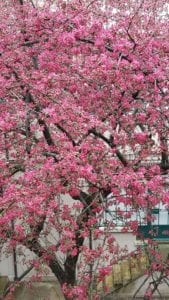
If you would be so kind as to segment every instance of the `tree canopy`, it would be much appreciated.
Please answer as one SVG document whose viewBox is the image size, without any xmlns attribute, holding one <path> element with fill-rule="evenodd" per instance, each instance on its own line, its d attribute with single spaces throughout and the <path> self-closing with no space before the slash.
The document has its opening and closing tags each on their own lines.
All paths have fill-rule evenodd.
<svg viewBox="0 0 169 300">
<path fill-rule="evenodd" d="M 103 233 L 99 226 L 103 219 L 104 212 L 115 202 L 130 206 L 137 210 L 141 208 L 147 212 L 146 219 L 148 219 L 150 210 L 160 202 L 167 206 L 169 198 L 165 180 L 169 167 L 168 153 L 169 103 L 169 47 L 168 36 L 169 32 L 168 1 L 135 0 L 79 1 L 42 1 L 14 0 L 8 1 L 0 0 L 0 7 L 0 75 L 0 206 L 1 211 L 0 222 L 0 239 L 7 252 L 20 245 L 25 247 L 37 255 L 37 259 L 34 263 L 47 263 L 62 285 L 79 286 L 78 293 L 75 289 L 68 297 L 74 299 L 80 291 L 84 300 L 88 299 L 87 291 L 90 280 L 90 272 L 81 271 L 105 254 L 104 247 L 99 246 L 94 249 L 83 241 L 90 237 L 91 231 L 94 239 L 98 240 Z M 113 256 L 113 251 L 111 235 L 107 234 L 107 253 Z M 137 231 L 138 223 L 127 221 L 125 228 Z M 42 243 L 52 231 L 55 235 L 55 240 Z M 113 227 L 113 220 L 107 226 Z M 78 278 L 82 283 L 78 285 Z"/>
</svg>

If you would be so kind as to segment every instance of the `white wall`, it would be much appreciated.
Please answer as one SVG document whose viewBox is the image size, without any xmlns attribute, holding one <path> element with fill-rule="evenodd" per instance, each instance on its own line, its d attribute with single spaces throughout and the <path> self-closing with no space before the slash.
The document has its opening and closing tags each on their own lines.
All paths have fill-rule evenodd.
<svg viewBox="0 0 169 300">
<path fill-rule="evenodd" d="M 131 233 L 114 232 L 113 234 L 116 239 L 119 246 L 123 248 L 126 246 L 129 252 L 136 250 L 135 245 L 136 240 L 135 236 Z M 9 255 L 7 258 L 4 254 L 0 257 L 0 276 L 8 276 L 10 280 L 14 280 L 14 262 L 13 255 Z M 28 250 L 23 248 L 23 253 L 25 254 L 21 256 L 17 256 L 18 263 L 17 264 L 18 276 L 20 276 L 27 268 L 27 266 L 23 264 L 24 255 L 28 261 L 28 259 L 33 259 L 35 256 Z M 52 280 L 55 278 L 51 271 L 47 274 L 47 278 Z M 36 273 L 33 269 L 24 279 L 26 278 L 30 278 L 32 275 Z"/>
</svg>

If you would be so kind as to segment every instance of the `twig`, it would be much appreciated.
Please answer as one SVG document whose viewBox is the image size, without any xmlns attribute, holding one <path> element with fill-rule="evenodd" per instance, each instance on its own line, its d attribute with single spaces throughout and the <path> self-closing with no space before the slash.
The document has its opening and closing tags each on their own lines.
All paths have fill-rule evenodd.
<svg viewBox="0 0 169 300">
<path fill-rule="evenodd" d="M 136 296 L 140 290 L 144 285 L 146 283 L 150 276 L 147 276 L 139 287 L 136 291 L 135 294 L 134 294 L 132 299 L 135 299 Z"/>
</svg>

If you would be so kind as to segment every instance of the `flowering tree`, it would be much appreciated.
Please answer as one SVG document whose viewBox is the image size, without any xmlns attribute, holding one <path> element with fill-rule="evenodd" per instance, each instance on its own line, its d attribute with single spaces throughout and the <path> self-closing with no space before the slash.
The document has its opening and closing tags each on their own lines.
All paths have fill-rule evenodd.
<svg viewBox="0 0 169 300">
<path fill-rule="evenodd" d="M 168 131 L 168 94 L 169 90 L 168 69 L 169 50 L 168 35 L 168 8 L 166 0 L 126 1 L 116 0 L 98 1 L 51 1 L 8 0 L 0 2 L 0 36 L 1 40 L 0 49 L 0 142 L 0 175 L 1 201 L 0 232 L 1 244 L 8 251 L 22 245 L 35 254 L 37 258 L 30 263 L 37 268 L 46 263 L 66 290 L 66 285 L 76 286 L 67 297 L 71 298 L 82 292 L 83 299 L 87 298 L 87 289 L 90 283 L 93 263 L 101 256 L 114 254 L 113 237 L 98 228 L 103 219 L 104 211 L 109 209 L 113 202 L 129 205 L 136 211 L 141 207 L 147 212 L 145 219 L 149 220 L 151 208 L 161 202 L 167 205 L 169 200 L 163 177 L 167 173 L 169 168 L 167 135 Z M 106 255 L 103 247 L 97 246 L 92 250 L 91 229 L 92 238 L 97 241 L 104 233 L 107 250 Z M 137 231 L 137 222 L 128 221 L 125 226 Z M 52 231 L 55 237 L 53 241 L 44 242 Z M 105 267 L 99 270 L 101 275 L 106 273 Z M 65 201 L 65 194 L 70 196 Z M 112 222 L 106 226 L 114 226 Z"/>
</svg>

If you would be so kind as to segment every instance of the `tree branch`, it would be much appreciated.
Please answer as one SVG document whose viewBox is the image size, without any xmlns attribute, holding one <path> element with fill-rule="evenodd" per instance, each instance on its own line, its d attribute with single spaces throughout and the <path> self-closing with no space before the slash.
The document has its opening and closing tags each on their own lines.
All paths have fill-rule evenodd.
<svg viewBox="0 0 169 300">
<path fill-rule="evenodd" d="M 52 138 L 49 130 L 44 120 L 40 119 L 38 119 L 38 121 L 39 125 L 43 126 L 43 133 L 47 143 L 49 146 L 53 146 L 54 144 L 54 142 Z"/>
<path fill-rule="evenodd" d="M 98 132 L 94 129 L 89 130 L 89 133 L 91 133 L 97 137 L 101 138 L 104 142 L 112 148 L 116 148 L 116 144 L 113 142 L 113 138 L 111 135 L 110 139 L 106 138 L 105 136 Z M 127 160 L 125 158 L 121 152 L 120 152 L 117 148 L 115 152 L 117 156 L 123 165 L 124 166 L 126 167 L 128 164 Z"/>
<path fill-rule="evenodd" d="M 59 280 L 60 284 L 62 284 L 66 282 L 66 276 L 65 272 L 61 266 L 60 265 L 56 258 L 54 258 L 50 260 L 49 265 L 50 268 L 57 278 Z M 44 255 L 48 253 L 47 252 L 40 244 L 37 239 L 32 239 L 30 240 L 25 242 L 24 245 L 25 246 L 30 250 L 33 252 L 40 258 Z"/>
<path fill-rule="evenodd" d="M 89 195 L 86 193 L 81 191 L 79 199 L 84 205 L 84 209 L 83 207 L 82 211 L 78 217 L 76 222 L 78 226 L 78 228 L 75 233 L 75 237 L 76 243 L 77 253 L 75 256 L 69 255 L 67 257 L 64 264 L 66 276 L 66 282 L 72 285 L 74 285 L 76 280 L 76 265 L 79 257 L 80 251 L 81 246 L 82 246 L 84 241 L 84 237 L 81 236 L 81 232 L 84 228 L 84 226 L 88 220 L 91 215 L 94 214 L 91 209 L 92 203 L 95 198 L 96 194 Z"/>
<path fill-rule="evenodd" d="M 79 41 L 93 45 L 95 44 L 94 41 L 86 38 L 78 38 L 77 40 Z M 121 58 L 122 59 L 129 61 L 127 62 L 132 62 L 132 60 L 128 58 L 128 56 L 127 55 L 123 55 L 121 52 L 119 55 Z M 114 52 L 113 48 L 109 47 L 111 46 L 106 46 L 105 44 L 105 49 L 112 53 Z"/>
<path fill-rule="evenodd" d="M 61 130 L 64 134 L 65 132 L 65 134 L 72 143 L 73 146 L 76 146 L 76 143 L 73 139 L 69 133 L 70 132 L 68 132 L 60 125 L 59 124 L 55 124 L 59 130 Z"/>
</svg>

